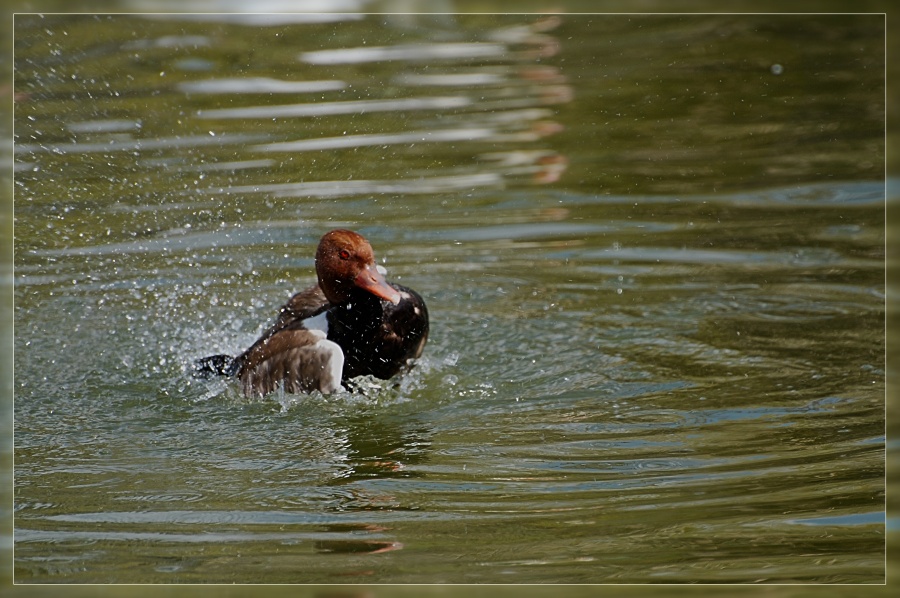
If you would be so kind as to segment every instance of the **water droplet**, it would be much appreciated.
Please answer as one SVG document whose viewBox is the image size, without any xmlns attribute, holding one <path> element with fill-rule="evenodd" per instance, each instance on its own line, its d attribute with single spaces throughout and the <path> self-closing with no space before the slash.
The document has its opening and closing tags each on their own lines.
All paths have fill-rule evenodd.
<svg viewBox="0 0 900 598">
<path fill-rule="evenodd" d="M 783 69 L 782 65 L 776 63 L 776 64 L 771 65 L 770 70 L 770 72 L 774 75 L 780 75 L 783 73 Z"/>
</svg>

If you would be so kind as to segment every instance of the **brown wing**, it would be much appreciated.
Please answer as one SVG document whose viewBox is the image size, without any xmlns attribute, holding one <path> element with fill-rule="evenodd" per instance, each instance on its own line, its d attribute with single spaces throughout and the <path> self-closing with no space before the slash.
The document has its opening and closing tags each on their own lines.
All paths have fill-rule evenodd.
<svg viewBox="0 0 900 598">
<path fill-rule="evenodd" d="M 246 396 L 262 396 L 282 386 L 286 392 L 298 393 L 318 390 L 324 393 L 339 391 L 344 361 L 343 352 L 337 344 L 326 339 L 323 332 L 287 327 L 259 340 L 239 358 L 240 366 L 237 373 Z"/>
<path fill-rule="evenodd" d="M 286 304 L 281 307 L 278 317 L 274 324 L 261 335 L 260 340 L 266 339 L 277 332 L 305 319 L 317 315 L 330 304 L 317 284 L 293 295 Z"/>
<path fill-rule="evenodd" d="M 293 322 L 305 319 L 316 315 L 329 305 L 329 303 L 321 289 L 317 284 L 293 295 L 289 301 L 282 307 L 277 321 L 273 328 L 280 329 L 288 326 Z"/>
</svg>

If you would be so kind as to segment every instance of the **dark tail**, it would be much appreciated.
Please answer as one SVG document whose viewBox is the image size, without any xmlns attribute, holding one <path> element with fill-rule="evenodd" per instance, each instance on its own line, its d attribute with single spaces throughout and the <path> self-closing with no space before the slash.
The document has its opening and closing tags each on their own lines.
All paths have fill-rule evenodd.
<svg viewBox="0 0 900 598">
<path fill-rule="evenodd" d="M 237 368 L 235 358 L 229 355 L 220 354 L 204 357 L 194 362 L 193 367 L 193 377 L 207 379 L 213 376 L 231 376 L 235 374 Z"/>
</svg>

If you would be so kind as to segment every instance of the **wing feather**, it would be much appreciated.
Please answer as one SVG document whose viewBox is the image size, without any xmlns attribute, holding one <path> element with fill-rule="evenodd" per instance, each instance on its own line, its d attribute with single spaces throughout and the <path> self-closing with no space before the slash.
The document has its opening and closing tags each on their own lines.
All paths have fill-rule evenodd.
<svg viewBox="0 0 900 598">
<path fill-rule="evenodd" d="M 343 352 L 337 344 L 327 340 L 322 332 L 288 327 L 258 341 L 240 359 L 240 367 L 237 373 L 246 396 L 263 396 L 282 386 L 287 393 L 302 393 L 318 390 L 326 394 L 339 390 L 344 360 Z"/>
</svg>

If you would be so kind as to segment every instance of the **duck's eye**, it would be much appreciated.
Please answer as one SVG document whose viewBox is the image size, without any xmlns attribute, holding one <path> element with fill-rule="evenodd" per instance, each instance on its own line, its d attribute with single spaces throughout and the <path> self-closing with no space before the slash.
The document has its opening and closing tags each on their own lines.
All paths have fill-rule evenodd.
<svg viewBox="0 0 900 598">
<path fill-rule="evenodd" d="M 341 249 L 339 253 L 340 258 L 344 260 L 348 260 L 349 259 L 351 255 L 349 251 L 345 249 Z"/>
</svg>

